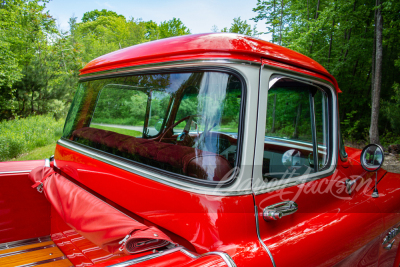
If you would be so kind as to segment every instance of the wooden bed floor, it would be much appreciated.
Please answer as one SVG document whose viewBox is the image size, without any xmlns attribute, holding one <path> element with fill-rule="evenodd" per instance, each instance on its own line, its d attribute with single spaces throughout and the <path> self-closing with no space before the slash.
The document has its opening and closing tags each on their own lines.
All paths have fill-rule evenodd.
<svg viewBox="0 0 400 267">
<path fill-rule="evenodd" d="M 0 244 L 0 267 L 28 267 L 32 266 L 47 267 L 69 267 L 73 265 L 49 237 L 50 236 L 38 238 Z"/>
</svg>

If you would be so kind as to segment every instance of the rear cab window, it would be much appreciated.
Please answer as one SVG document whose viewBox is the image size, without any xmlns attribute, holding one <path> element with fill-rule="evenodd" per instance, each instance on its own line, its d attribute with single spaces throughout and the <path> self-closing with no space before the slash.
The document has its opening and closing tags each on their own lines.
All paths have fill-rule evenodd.
<svg viewBox="0 0 400 267">
<path fill-rule="evenodd" d="M 179 177 L 185 177 L 193 180 L 214 181 L 219 182 L 229 180 L 233 170 L 237 165 L 238 140 L 242 97 L 242 82 L 235 76 L 227 72 L 205 72 L 157 74 L 128 76 L 82 82 L 79 87 L 66 121 L 63 137 L 91 149 L 95 149 L 117 157 L 121 157 L 141 166 L 169 172 Z"/>
</svg>

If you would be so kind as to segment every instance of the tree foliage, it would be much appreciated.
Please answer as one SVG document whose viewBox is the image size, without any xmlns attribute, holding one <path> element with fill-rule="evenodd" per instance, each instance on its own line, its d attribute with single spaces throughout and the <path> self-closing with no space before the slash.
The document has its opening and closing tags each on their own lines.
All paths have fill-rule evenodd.
<svg viewBox="0 0 400 267">
<path fill-rule="evenodd" d="M 230 28 L 229 29 L 226 27 L 221 30 L 221 32 L 226 32 L 237 33 L 246 35 L 251 36 L 258 36 L 258 33 L 255 25 L 252 29 L 251 25 L 248 24 L 246 20 L 241 20 L 240 16 L 236 18 L 234 18 Z"/>
<path fill-rule="evenodd" d="M 69 22 L 70 28 L 67 33 L 57 29 L 55 19 L 45 9 L 47 1 L 33 0 L 3 0 L 0 4 L 0 120 L 27 116 L 33 114 L 45 114 L 50 113 L 57 117 L 65 116 L 77 87 L 79 70 L 87 63 L 97 57 L 126 47 L 150 41 L 168 37 L 189 34 L 189 30 L 180 19 L 175 18 L 158 24 L 152 20 L 148 21 L 133 18 L 127 19 L 123 16 L 107 9 L 89 11 L 84 14 L 80 23 L 76 17 L 72 17 Z"/>
<path fill-rule="evenodd" d="M 256 14 L 254 21 L 265 21 L 268 31 L 272 36 L 272 42 L 285 46 L 310 57 L 323 65 L 338 81 L 340 88 L 344 93 L 339 95 L 340 111 L 340 120 L 344 121 L 351 117 L 351 123 L 341 125 L 345 133 L 352 131 L 354 139 L 362 139 L 367 138 L 371 120 L 371 94 L 373 77 L 375 18 L 375 1 L 361 0 L 309 0 L 305 1 L 295 0 L 258 0 L 257 5 L 253 10 Z M 400 40 L 400 2 L 393 0 L 383 0 L 381 5 L 383 20 L 383 58 L 381 88 L 381 102 L 384 103 L 380 112 L 379 131 L 382 136 L 399 131 L 389 114 L 400 113 L 396 100 L 395 84 L 400 83 L 400 70 L 399 66 L 400 48 L 398 44 Z M 354 126 L 357 129 L 349 129 Z"/>
</svg>

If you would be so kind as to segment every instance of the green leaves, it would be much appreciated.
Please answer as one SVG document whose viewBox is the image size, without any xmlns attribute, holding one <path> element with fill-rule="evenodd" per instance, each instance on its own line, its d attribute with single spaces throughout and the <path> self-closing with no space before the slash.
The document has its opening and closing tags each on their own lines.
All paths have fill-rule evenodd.
<svg viewBox="0 0 400 267">
<path fill-rule="evenodd" d="M 272 35 L 272 42 L 277 43 L 306 55 L 320 63 L 336 78 L 343 93 L 339 95 L 340 112 L 342 121 L 346 119 L 347 123 L 342 128 L 349 138 L 364 139 L 364 129 L 369 128 L 371 111 L 371 84 L 374 35 L 374 17 L 375 1 L 363 0 L 352 1 L 342 0 L 309 0 L 305 1 L 295 0 L 258 0 L 257 5 L 253 10 L 256 14 L 253 20 L 266 22 L 268 30 Z M 390 105 L 391 114 L 400 114 L 400 108 L 395 105 L 391 97 L 396 94 L 393 84 L 400 83 L 400 48 L 398 44 L 400 40 L 400 2 L 395 0 L 386 0 L 382 2 L 383 26 L 383 65 L 382 88 L 381 96 L 383 100 L 380 124 L 380 132 L 399 132 L 396 125 L 390 122 L 389 110 L 384 105 Z M 353 114 L 351 119 L 344 114 Z"/>
<path fill-rule="evenodd" d="M 62 127 L 64 123 L 64 120 L 56 120 L 51 116 L 32 116 L 24 119 L 17 119 L 9 121 L 4 121 L 0 122 L 0 161 L 8 160 L 26 152 L 33 150 L 34 148 L 43 146 L 54 142 L 59 139 L 62 133 Z"/>
<path fill-rule="evenodd" d="M 190 34 L 190 30 L 185 26 L 179 18 L 173 18 L 172 20 L 161 22 L 159 26 L 159 38 L 165 38 L 175 36 L 185 35 Z"/>
<path fill-rule="evenodd" d="M 236 17 L 238 18 L 234 18 L 230 28 L 229 31 L 230 32 L 234 33 L 238 33 L 250 36 L 257 36 L 258 34 L 257 30 L 255 25 L 252 30 L 251 26 L 247 23 L 247 21 L 246 20 L 242 21 L 240 17 Z"/>
</svg>

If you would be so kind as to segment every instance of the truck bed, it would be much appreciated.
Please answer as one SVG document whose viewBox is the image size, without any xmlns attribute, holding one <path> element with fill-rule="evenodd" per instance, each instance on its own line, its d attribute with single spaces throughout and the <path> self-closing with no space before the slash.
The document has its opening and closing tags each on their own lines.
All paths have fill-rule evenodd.
<svg viewBox="0 0 400 267">
<path fill-rule="evenodd" d="M 13 267 L 17 266 L 22 267 L 34 266 L 47 267 L 51 266 L 54 267 L 68 267 L 73 265 L 56 245 L 51 239 L 49 235 L 44 237 L 22 240 L 0 244 L 0 266 L 5 267 Z"/>
</svg>

